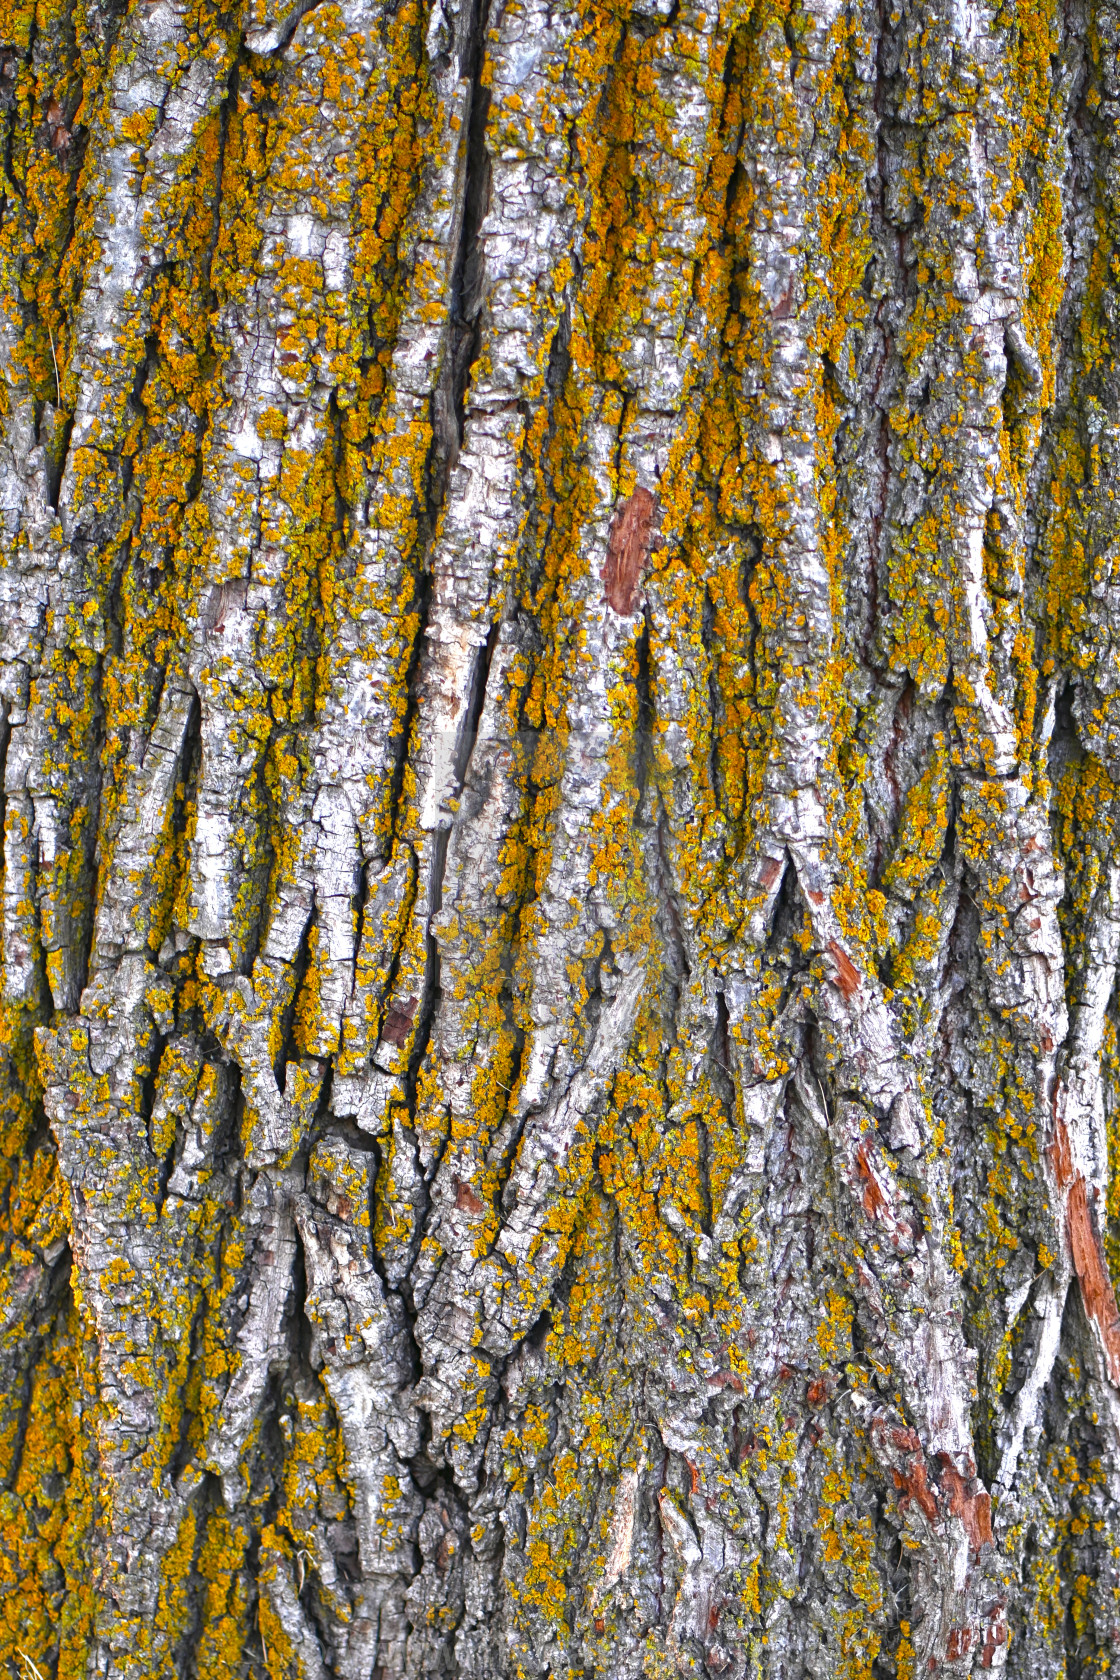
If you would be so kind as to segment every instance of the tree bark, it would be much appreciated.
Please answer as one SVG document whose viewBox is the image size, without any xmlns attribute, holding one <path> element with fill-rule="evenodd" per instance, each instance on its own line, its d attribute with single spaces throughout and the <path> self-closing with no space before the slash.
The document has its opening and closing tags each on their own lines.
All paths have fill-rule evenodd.
<svg viewBox="0 0 1120 1680">
<path fill-rule="evenodd" d="M 0 1656 L 23 1680 L 743 1677 L 1104 1676 L 1120 1649 L 1120 1010 L 1120 372 L 1120 10 L 1100 0 L 250 0 L 8 0 L 0 23 L 3 858 L 0 999 Z"/>
</svg>

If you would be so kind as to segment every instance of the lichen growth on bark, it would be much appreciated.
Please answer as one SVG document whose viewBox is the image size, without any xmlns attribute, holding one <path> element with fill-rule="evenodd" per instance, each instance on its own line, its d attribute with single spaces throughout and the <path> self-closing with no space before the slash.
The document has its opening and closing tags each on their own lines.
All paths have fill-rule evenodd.
<svg viewBox="0 0 1120 1680">
<path fill-rule="evenodd" d="M 0 22 L 0 736 L 4 781 L 0 983 L 0 1661 L 29 1679 L 743 1676 L 1106 1675 L 1120 1640 L 1120 1019 L 1120 690 L 1116 660 L 1119 15 L 1107 1 L 825 0 L 236 0 L 12 0 Z"/>
</svg>

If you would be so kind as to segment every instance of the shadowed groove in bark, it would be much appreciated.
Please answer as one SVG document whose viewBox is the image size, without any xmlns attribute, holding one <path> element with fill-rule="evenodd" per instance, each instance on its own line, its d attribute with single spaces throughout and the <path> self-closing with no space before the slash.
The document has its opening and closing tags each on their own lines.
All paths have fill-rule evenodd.
<svg viewBox="0 0 1120 1680">
<path fill-rule="evenodd" d="M 433 461 L 429 499 L 433 526 L 446 492 L 448 477 L 458 460 L 464 434 L 465 411 L 472 367 L 480 350 L 479 314 L 483 303 L 484 257 L 480 240 L 480 230 L 489 195 L 490 161 L 486 146 L 486 128 L 490 101 L 489 88 L 481 81 L 491 0 L 474 0 L 465 22 L 468 32 L 463 50 L 470 87 L 469 117 L 459 240 L 449 292 L 449 339 L 440 378 L 432 398 Z"/>
</svg>

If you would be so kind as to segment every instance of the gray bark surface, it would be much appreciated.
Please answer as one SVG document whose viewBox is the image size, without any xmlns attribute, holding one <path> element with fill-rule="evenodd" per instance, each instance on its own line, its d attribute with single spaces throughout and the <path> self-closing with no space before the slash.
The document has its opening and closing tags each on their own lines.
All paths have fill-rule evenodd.
<svg viewBox="0 0 1120 1680">
<path fill-rule="evenodd" d="M 25 1680 L 365 1680 L 721 1677 L 1105 1676 L 1120 1649 L 1120 1044 L 1120 387 L 1112 336 L 1120 319 L 1120 12 L 1107 0 L 695 0 L 134 0 L 8 0 L 0 19 L 0 459 L 3 850 L 0 904 L 0 1657 Z"/>
</svg>

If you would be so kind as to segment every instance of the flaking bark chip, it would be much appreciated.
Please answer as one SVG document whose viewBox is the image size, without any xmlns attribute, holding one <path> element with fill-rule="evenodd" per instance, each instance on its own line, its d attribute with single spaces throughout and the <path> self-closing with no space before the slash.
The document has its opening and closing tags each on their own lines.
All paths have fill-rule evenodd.
<svg viewBox="0 0 1120 1680">
<path fill-rule="evenodd" d="M 612 524 L 608 544 L 607 558 L 601 574 L 607 601 L 616 613 L 625 617 L 634 613 L 637 600 L 637 584 L 652 547 L 654 520 L 658 504 L 656 496 L 644 487 L 639 487 L 619 506 Z"/>
</svg>

